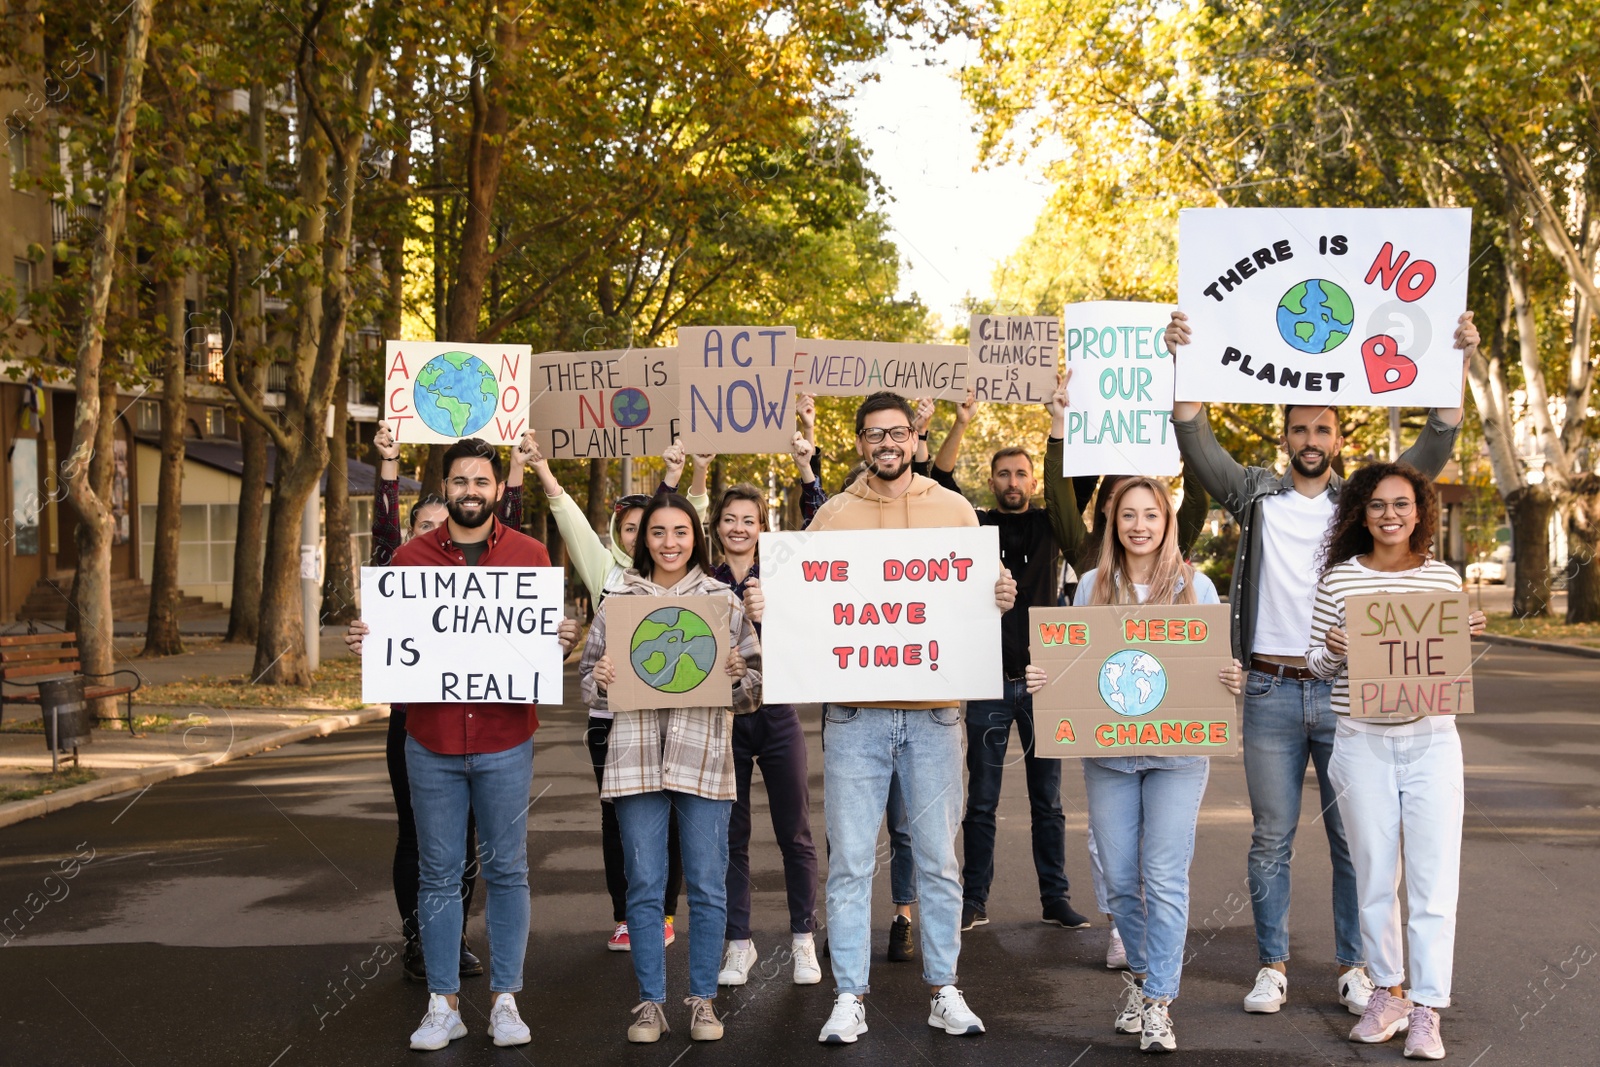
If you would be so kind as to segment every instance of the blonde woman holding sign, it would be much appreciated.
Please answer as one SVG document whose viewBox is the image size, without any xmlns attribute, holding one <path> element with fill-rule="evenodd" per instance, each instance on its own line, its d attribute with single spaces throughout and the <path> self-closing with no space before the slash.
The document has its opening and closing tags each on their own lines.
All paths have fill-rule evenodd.
<svg viewBox="0 0 1600 1067">
<path fill-rule="evenodd" d="M 1338 719 L 1330 767 L 1354 865 L 1363 949 L 1376 989 L 1349 1037 L 1353 1042 L 1380 1043 L 1406 1031 L 1405 1057 L 1438 1060 L 1445 1056 L 1437 1011 L 1450 1003 L 1464 799 L 1463 757 L 1453 715 L 1429 715 L 1401 721 L 1353 719 L 1350 714 L 1345 600 L 1354 595 L 1461 591 L 1462 583 L 1454 569 L 1431 557 L 1430 545 L 1437 531 L 1438 507 L 1430 481 L 1407 463 L 1387 463 L 1364 467 L 1346 482 L 1325 546 L 1322 574 L 1316 592 L 1308 667 L 1320 677 L 1334 680 L 1331 702 Z M 1402 870 L 1408 906 L 1405 928 L 1412 966 L 1411 997 L 1404 996 L 1405 959 L 1399 891 Z M 1471 633 L 1482 634 L 1487 620 L 1476 610 L 1466 619 Z"/>
<path fill-rule="evenodd" d="M 724 1028 L 713 1007 L 725 931 L 729 820 L 736 793 L 732 736 L 732 716 L 755 713 L 761 706 L 760 647 L 753 624 L 727 585 L 709 577 L 705 533 L 690 501 L 675 493 L 660 493 L 647 502 L 640 520 L 631 569 L 624 573 L 624 583 L 599 604 L 580 663 L 581 694 L 590 709 L 608 709 L 607 692 L 618 672 L 606 650 L 606 611 L 616 597 L 728 595 L 731 645 L 724 669 L 733 681 L 732 706 L 616 711 L 603 777 L 602 798 L 614 802 L 624 848 L 627 882 L 627 920 L 632 931 L 661 929 L 668 862 L 668 818 L 678 813 L 683 868 L 693 922 L 689 936 L 690 1036 L 692 1040 L 719 1040 Z M 651 1043 L 670 1031 L 662 1007 L 666 999 L 665 945 L 654 937 L 635 939 L 631 955 L 642 998 L 627 1036 L 632 1043 Z"/>
<path fill-rule="evenodd" d="M 1128 969 L 1122 1004 L 1113 1026 L 1121 1033 L 1139 1033 L 1142 1051 L 1171 1051 L 1177 1048 L 1169 1008 L 1179 991 L 1188 921 L 1189 879 L 1199 807 L 1210 775 L 1207 756 L 1140 756 L 1083 759 L 1090 820 L 1104 873 L 1108 903 L 1125 948 Z M 1212 580 L 1183 561 L 1175 512 L 1166 488 L 1148 477 L 1121 479 L 1110 498 L 1109 516 L 1116 535 L 1103 538 L 1097 567 L 1083 576 L 1075 595 L 1074 606 L 1129 604 L 1219 604 Z M 1218 675 L 1224 687 L 1237 696 L 1242 688 L 1243 668 L 1236 659 Z M 1037 694 L 1049 680 L 1044 668 L 1029 664 L 1026 671 L 1028 692 Z"/>
</svg>

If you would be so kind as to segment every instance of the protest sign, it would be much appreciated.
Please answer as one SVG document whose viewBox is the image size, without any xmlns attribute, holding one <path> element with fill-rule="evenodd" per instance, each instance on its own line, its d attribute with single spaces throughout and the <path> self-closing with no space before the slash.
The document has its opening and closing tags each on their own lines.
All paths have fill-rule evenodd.
<svg viewBox="0 0 1600 1067">
<path fill-rule="evenodd" d="M 1013 316 L 980 313 L 971 315 L 967 379 L 977 401 L 1011 404 L 1044 404 L 1055 390 L 1061 340 L 1061 325 L 1057 317 Z"/>
<path fill-rule="evenodd" d="M 608 708 L 621 711 L 690 707 L 725 707 L 731 705 L 732 680 L 724 670 L 731 642 L 729 630 L 730 594 L 674 597 L 630 595 L 607 596 L 603 606 L 606 614 L 606 652 L 617 675 L 607 692 Z"/>
<path fill-rule="evenodd" d="M 760 535 L 761 581 L 766 603 L 763 625 L 763 695 L 768 703 L 993 699 L 1002 696 L 1000 613 L 993 596 L 1000 569 L 998 531 L 993 527 L 776 533 Z"/>
<path fill-rule="evenodd" d="M 1467 619 L 1471 609 L 1464 593 L 1397 593 L 1346 597 L 1345 602 L 1350 713 L 1355 718 L 1408 720 L 1424 715 L 1469 714 L 1476 711 L 1471 673 L 1472 654 Z"/>
<path fill-rule="evenodd" d="M 795 383 L 795 331 L 793 327 L 716 326 L 679 328 L 679 407 L 682 444 L 689 453 L 754 454 L 789 452 L 795 430 L 794 401 L 799 390 Z"/>
<path fill-rule="evenodd" d="M 883 389 L 907 397 L 963 401 L 966 397 L 968 348 L 960 345 L 910 344 L 870 341 L 845 341 L 818 339 L 796 340 L 795 375 L 801 391 L 824 396 L 866 396 Z"/>
<path fill-rule="evenodd" d="M 1232 755 L 1239 749 L 1235 698 L 1219 680 L 1219 672 L 1232 662 L 1227 606 L 1185 604 L 1161 606 L 1133 605 L 1029 609 L 1031 663 L 1047 671 L 1049 683 L 1034 696 L 1037 755 L 1048 757 L 1106 757 L 1148 755 Z"/>
<path fill-rule="evenodd" d="M 1180 212 L 1179 305 L 1191 321 L 1192 341 L 1179 355 L 1175 396 L 1186 401 L 1457 407 L 1462 397 L 1463 353 L 1453 347 L 1457 319 L 1466 309 L 1471 209 L 1227 209 L 1186 209 Z"/>
<path fill-rule="evenodd" d="M 363 567 L 361 571 L 362 619 L 369 626 L 362 653 L 362 695 L 365 702 L 485 702 L 561 704 L 564 654 L 559 643 L 559 625 L 563 616 L 564 570 L 553 567 L 483 567 Z"/>
<path fill-rule="evenodd" d="M 526 429 L 531 377 L 531 348 L 527 345 L 512 345 L 390 340 L 386 344 L 383 414 L 398 444 L 451 443 L 465 437 L 479 437 L 494 445 L 514 445 Z"/>
<path fill-rule="evenodd" d="M 573 352 L 546 352 L 533 357 L 533 397 L 529 415 L 531 427 L 540 431 L 540 442 L 547 459 L 630 458 L 660 454 L 678 433 L 677 349 L 663 348 Z"/>
<path fill-rule="evenodd" d="M 1173 393 L 1173 362 L 1161 336 L 1170 320 L 1170 305 L 1120 301 L 1069 304 L 1062 312 L 1061 323 L 1066 368 L 1070 373 L 1063 454 L 1065 476 L 1092 474 L 1163 476 L 1177 474 L 1181 468 L 1176 439 L 1170 423 Z"/>
</svg>

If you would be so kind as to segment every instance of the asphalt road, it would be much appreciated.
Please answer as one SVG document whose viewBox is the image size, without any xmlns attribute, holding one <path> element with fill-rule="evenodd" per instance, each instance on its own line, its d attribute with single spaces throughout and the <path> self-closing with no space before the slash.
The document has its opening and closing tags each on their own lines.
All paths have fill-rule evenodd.
<svg viewBox="0 0 1600 1067">
<path fill-rule="evenodd" d="M 622 1064 L 1045 1064 L 1081 1067 L 1140 1059 L 1135 1041 L 1110 1032 L 1120 979 L 1102 967 L 1106 925 L 1075 933 L 1039 923 L 1021 765 L 1007 771 L 990 925 L 965 936 L 961 984 L 990 1031 L 980 1038 L 951 1038 L 926 1026 L 926 997 L 917 966 L 882 961 L 888 887 L 881 879 L 869 1033 L 855 1047 L 823 1048 L 814 1042 L 831 1002 L 831 980 L 805 989 L 760 964 L 748 987 L 720 998 L 729 1031 L 721 1044 L 693 1045 L 685 1038 L 686 942 L 669 949 L 669 1016 L 678 1030 L 658 1046 L 628 1046 L 623 1035 L 637 993 L 627 956 L 604 951 L 610 916 L 602 880 L 595 787 L 581 748 L 580 714 L 550 709 L 537 739 L 530 833 L 533 929 L 521 1007 L 536 1039 L 523 1050 L 495 1050 L 486 1038 L 487 978 L 467 979 L 463 998 L 470 1035 L 441 1053 L 410 1053 L 405 1040 L 424 1010 L 425 992 L 401 976 L 390 878 L 392 806 L 383 760 L 384 724 L 355 729 L 0 831 L 0 1065 L 141 1065 Z M 1453 1007 L 1443 1021 L 1450 1062 L 1481 1067 L 1600 1064 L 1600 661 L 1495 647 L 1477 665 L 1479 715 L 1464 725 L 1469 800 Z M 1290 1003 L 1278 1016 L 1247 1016 L 1238 1006 L 1256 967 L 1243 864 L 1251 824 L 1240 761 L 1218 760 L 1202 811 L 1184 992 L 1174 1009 L 1181 1064 L 1296 1065 L 1400 1062 L 1400 1045 L 1351 1046 L 1344 1036 L 1354 1021 L 1332 997 L 1329 867 L 1311 786 L 1295 874 Z M 758 787 L 755 843 L 757 947 L 776 948 L 786 927 L 780 862 Z M 1081 773 L 1069 762 L 1064 777 L 1075 904 L 1090 911 Z M 821 755 L 811 715 L 814 823 L 821 835 Z"/>
</svg>

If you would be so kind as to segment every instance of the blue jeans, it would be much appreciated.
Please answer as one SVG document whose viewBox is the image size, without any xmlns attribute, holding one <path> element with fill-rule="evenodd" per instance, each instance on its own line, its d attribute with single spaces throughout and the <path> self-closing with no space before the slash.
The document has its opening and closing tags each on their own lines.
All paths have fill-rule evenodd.
<svg viewBox="0 0 1600 1067">
<path fill-rule="evenodd" d="M 905 710 L 827 704 L 828 744 L 824 751 L 825 812 L 831 848 L 827 889 L 830 948 L 837 993 L 864 995 L 869 992 L 871 897 L 877 842 L 892 778 L 898 776 L 904 797 L 921 906 L 921 953 L 924 981 L 932 987 L 955 983 L 960 944 L 961 888 L 954 844 L 962 808 L 962 735 L 959 709 Z"/>
<path fill-rule="evenodd" d="M 1005 681 L 1004 699 L 968 702 L 966 724 L 967 740 L 968 800 L 963 824 L 964 864 L 962 875 L 965 899 L 980 908 L 986 907 L 994 872 L 996 821 L 1011 728 L 1014 721 L 1022 750 L 1030 806 L 1032 853 L 1039 884 L 1041 904 L 1045 907 L 1068 898 L 1069 886 L 1065 871 L 1065 831 L 1061 795 L 1062 760 L 1036 756 L 1032 697 L 1026 691 L 1025 681 Z"/>
<path fill-rule="evenodd" d="M 623 841 L 627 881 L 627 920 L 630 932 L 632 961 L 643 1001 L 666 1003 L 665 945 L 661 934 L 665 916 L 663 903 L 667 878 L 669 813 L 676 811 L 683 871 L 690 914 L 689 939 L 689 995 L 708 999 L 715 998 L 727 918 L 726 893 L 729 818 L 734 803 L 673 791 L 658 791 L 618 797 L 613 800 Z"/>
<path fill-rule="evenodd" d="M 1109 908 L 1125 946 L 1130 970 L 1145 974 L 1144 995 L 1154 1000 L 1171 1001 L 1178 996 L 1188 923 L 1190 878 L 1198 813 L 1209 775 L 1209 759 L 1127 772 L 1108 769 L 1095 759 L 1084 759 L 1083 766 L 1090 819 L 1104 873 Z"/>
<path fill-rule="evenodd" d="M 1320 814 L 1330 847 L 1336 962 L 1344 968 L 1363 965 L 1355 874 L 1329 770 L 1337 719 L 1330 705 L 1331 681 L 1280 679 L 1274 674 L 1251 670 L 1246 679 L 1243 707 L 1243 755 L 1254 825 L 1246 869 L 1261 964 L 1285 962 L 1290 958 L 1288 925 L 1291 891 L 1290 871 L 1308 761 L 1314 765 L 1320 790 Z"/>
<path fill-rule="evenodd" d="M 895 775 L 891 779 L 886 808 L 890 855 L 890 872 L 891 900 L 897 906 L 917 904 L 917 891 L 915 865 L 911 844 L 909 822 L 899 776 Z"/>
<path fill-rule="evenodd" d="M 469 810 L 475 813 L 479 846 L 479 861 L 487 889 L 485 913 L 489 945 L 491 992 L 520 992 L 530 924 L 530 898 L 527 857 L 527 823 L 532 775 L 532 739 L 497 753 L 450 755 L 436 754 L 409 736 L 406 741 L 406 764 L 417 829 L 420 865 L 419 925 L 430 993 L 455 994 L 459 989 L 459 957 L 463 919 L 461 881 L 466 862 L 465 837 Z"/>
</svg>

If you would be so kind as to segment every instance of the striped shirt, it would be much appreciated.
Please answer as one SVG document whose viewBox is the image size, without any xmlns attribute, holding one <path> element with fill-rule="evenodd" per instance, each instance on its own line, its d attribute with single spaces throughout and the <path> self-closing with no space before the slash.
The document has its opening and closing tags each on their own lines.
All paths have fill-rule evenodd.
<svg viewBox="0 0 1600 1067">
<path fill-rule="evenodd" d="M 1460 592 L 1463 582 L 1454 569 L 1439 561 L 1430 559 L 1418 568 L 1394 572 L 1372 570 L 1352 558 L 1329 569 L 1319 580 L 1313 606 L 1311 644 L 1306 656 L 1308 668 L 1319 677 L 1334 680 L 1331 699 L 1332 709 L 1340 716 L 1350 716 L 1347 659 L 1330 652 L 1325 645 L 1327 631 L 1335 626 L 1347 630 L 1345 604 L 1347 597 L 1377 594 Z M 1382 726 L 1419 721 L 1418 717 L 1409 719 L 1364 719 L 1359 722 Z"/>
</svg>

